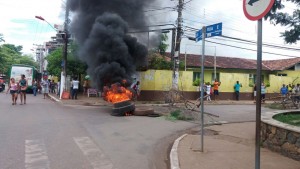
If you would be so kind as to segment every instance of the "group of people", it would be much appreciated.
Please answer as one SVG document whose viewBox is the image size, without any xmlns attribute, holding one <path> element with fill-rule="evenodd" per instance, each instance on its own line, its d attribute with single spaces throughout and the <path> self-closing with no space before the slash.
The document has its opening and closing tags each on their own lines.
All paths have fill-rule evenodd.
<svg viewBox="0 0 300 169">
<path fill-rule="evenodd" d="M 236 100 L 239 100 L 239 97 L 240 89 L 242 86 L 243 85 L 238 82 L 240 81 L 236 81 L 236 84 L 234 85 L 234 89 L 236 97 Z M 265 102 L 266 87 L 264 83 L 262 83 L 261 86 L 261 101 L 264 102 Z M 253 88 L 253 92 L 254 100 L 256 100 L 257 94 L 257 88 L 256 83 Z"/>
<path fill-rule="evenodd" d="M 221 81 L 220 83 L 216 78 L 212 85 L 211 86 L 210 82 L 205 83 L 203 86 L 204 93 L 203 93 L 205 98 L 206 98 L 207 101 L 211 101 L 211 95 L 214 95 L 214 99 L 217 100 L 219 95 L 219 86 L 221 85 Z M 201 93 L 201 89 L 200 87 L 200 91 Z"/>
<path fill-rule="evenodd" d="M 28 82 L 24 74 L 23 75 L 22 73 L 21 78 L 18 82 L 14 79 L 16 78 L 11 78 L 9 84 L 8 83 L 8 88 L 6 92 L 7 95 L 10 91 L 10 93 L 12 97 L 12 105 L 16 105 L 17 103 L 18 96 L 20 93 L 20 105 L 26 104 L 26 93 L 28 86 Z M 40 82 L 34 79 L 32 85 L 32 87 L 33 95 L 36 96 L 39 89 L 41 87 L 40 92 L 43 93 L 44 97 L 45 100 L 49 92 L 54 92 L 52 88 L 51 87 L 51 82 L 46 78 L 42 78 L 44 79 Z"/>
<path fill-rule="evenodd" d="M 28 83 L 26 79 L 25 80 L 25 75 L 21 75 L 21 78 L 17 83 L 14 78 L 11 78 L 10 81 L 6 94 L 8 94 L 9 91 L 12 97 L 12 105 L 16 105 L 18 103 L 16 103 L 18 98 L 18 94 L 20 94 L 20 98 L 21 104 L 20 102 L 21 106 L 23 103 L 26 104 L 26 92 L 28 85 Z"/>
<path fill-rule="evenodd" d="M 297 85 L 293 85 L 289 84 L 287 85 L 283 84 L 280 90 L 280 94 L 285 97 L 288 93 L 293 94 L 300 95 L 300 84 L 298 83 Z"/>
</svg>

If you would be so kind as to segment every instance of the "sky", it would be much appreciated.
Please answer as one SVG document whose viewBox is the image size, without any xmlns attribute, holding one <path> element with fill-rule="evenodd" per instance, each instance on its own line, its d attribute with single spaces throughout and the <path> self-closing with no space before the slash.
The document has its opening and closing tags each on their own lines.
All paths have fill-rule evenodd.
<svg viewBox="0 0 300 169">
<path fill-rule="evenodd" d="M 34 51 L 30 50 L 36 48 L 36 44 L 37 45 L 43 44 L 43 42 L 51 40 L 51 36 L 55 35 L 56 31 L 44 21 L 36 19 L 35 16 L 41 16 L 52 25 L 55 24 L 62 24 L 64 19 L 62 11 L 63 2 L 60 0 L 0 0 L 0 20 L 1 22 L 0 31 L 3 35 L 6 43 L 18 45 L 23 45 L 23 54 L 34 54 Z"/>
<path fill-rule="evenodd" d="M 34 55 L 34 49 L 38 45 L 51 40 L 51 36 L 55 36 L 55 31 L 47 22 L 36 19 L 35 16 L 41 16 L 52 25 L 57 24 L 62 24 L 64 19 L 64 0 L 0 0 L 0 18 L 1 22 L 0 31 L 3 35 L 6 43 L 24 46 L 22 53 Z M 243 13 L 242 4 L 243 0 L 232 0 L 228 1 L 220 0 L 184 0 L 185 4 L 183 12 L 183 18 L 184 34 L 181 45 L 181 53 L 201 54 L 201 41 L 197 43 L 186 38 L 187 36 L 194 37 L 196 32 L 190 28 L 199 29 L 206 26 L 222 22 L 223 26 L 222 34 L 227 36 L 249 40 L 256 42 L 257 36 L 257 22 L 248 20 Z M 239 57 L 252 59 L 256 59 L 256 44 L 247 44 L 240 42 L 235 42 L 229 39 L 218 37 L 213 37 L 206 40 L 208 40 L 215 43 L 206 42 L 205 49 L 205 54 L 212 55 L 216 52 L 216 56 Z M 157 0 L 157 2 L 144 10 L 149 19 L 149 25 L 168 24 L 176 24 L 177 12 L 174 8 L 178 3 L 178 0 Z M 284 47 L 296 48 L 300 49 L 300 44 L 295 44 L 291 45 L 285 44 L 283 39 L 279 34 L 288 28 L 278 25 L 274 26 L 267 21 L 263 21 L 263 42 L 268 44 L 277 45 Z M 263 53 L 263 60 L 290 58 L 294 56 L 300 57 L 300 50 L 285 50 L 274 48 L 263 47 L 263 52 L 276 53 L 272 54 Z M 286 3 L 286 11 L 291 12 L 297 6 Z M 227 45 L 244 48 L 246 49 L 240 49 L 217 44 L 216 43 L 221 43 Z M 169 38 L 168 43 L 171 44 L 171 33 L 168 33 Z M 171 26 L 159 27 L 166 28 Z M 168 51 L 171 51 L 169 46 Z"/>
</svg>

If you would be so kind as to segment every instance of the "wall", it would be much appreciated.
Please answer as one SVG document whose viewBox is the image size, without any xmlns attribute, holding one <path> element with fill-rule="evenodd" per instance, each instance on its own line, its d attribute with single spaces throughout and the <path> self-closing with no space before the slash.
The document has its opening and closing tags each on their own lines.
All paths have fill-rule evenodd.
<svg viewBox="0 0 300 169">
<path fill-rule="evenodd" d="M 141 90 L 150 90 L 163 91 L 167 91 L 171 89 L 172 87 L 172 77 L 173 71 L 167 70 L 149 70 L 147 71 L 141 72 L 140 71 L 138 76 L 141 82 Z M 180 71 L 179 74 L 179 80 L 178 85 L 180 90 L 184 91 L 193 92 L 197 91 L 197 87 L 193 85 L 193 71 Z M 212 71 L 205 71 L 204 76 L 204 81 L 206 82 L 210 82 L 211 84 L 212 80 L 211 77 Z"/>
<path fill-rule="evenodd" d="M 238 80 L 242 85 L 240 93 L 240 100 L 248 100 L 253 99 L 253 86 L 249 85 L 254 83 L 249 80 L 249 74 L 256 74 L 255 70 L 250 70 L 224 69 L 218 69 L 219 77 L 221 84 L 219 89 L 220 93 L 220 99 L 235 99 L 234 91 L 233 87 Z M 146 70 L 148 71 L 141 72 L 137 75 L 139 80 L 141 81 L 141 100 L 161 100 L 163 96 L 163 92 L 169 91 L 172 87 L 172 77 L 173 71 L 167 70 Z M 300 83 L 300 71 L 280 71 L 280 73 L 285 73 L 289 76 L 275 76 L 276 72 L 273 74 L 268 73 L 270 72 L 263 71 L 262 74 L 264 77 L 264 82 L 270 84 L 270 87 L 267 87 L 267 97 L 274 96 L 278 94 L 283 83 L 284 84 L 288 84 L 294 82 L 293 84 Z M 199 97 L 199 92 L 197 91 L 197 87 L 192 85 L 193 81 L 193 71 L 180 71 L 179 76 L 179 89 L 185 92 L 187 98 L 192 99 Z M 205 70 L 204 77 L 204 82 L 212 82 L 212 78 L 213 70 L 209 69 Z M 198 68 L 193 70 L 196 72 L 199 72 Z"/>
<path fill-rule="evenodd" d="M 300 161 L 300 133 L 281 128 L 267 124 L 262 122 L 262 131 L 261 129 L 262 135 L 262 140 L 263 146 L 269 149 L 296 160 Z"/>
<path fill-rule="evenodd" d="M 221 84 L 219 88 L 219 91 L 222 92 L 234 92 L 234 88 L 233 87 L 236 83 L 236 81 L 240 81 L 239 82 L 242 86 L 240 90 L 240 92 L 251 92 L 253 91 L 252 87 L 249 87 L 249 74 L 239 73 L 220 73 L 220 80 Z"/>
<path fill-rule="evenodd" d="M 286 86 L 287 84 L 291 84 L 293 80 L 293 78 L 288 76 L 280 76 L 270 75 L 269 77 L 270 87 L 267 88 L 267 93 L 280 93 L 280 89 L 284 83 Z"/>
</svg>

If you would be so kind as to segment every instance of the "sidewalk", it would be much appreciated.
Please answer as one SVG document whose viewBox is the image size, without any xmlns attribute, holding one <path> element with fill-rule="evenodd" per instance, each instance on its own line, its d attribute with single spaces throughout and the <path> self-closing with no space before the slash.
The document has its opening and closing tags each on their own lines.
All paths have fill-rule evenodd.
<svg viewBox="0 0 300 169">
<path fill-rule="evenodd" d="M 59 98 L 56 94 L 52 93 L 49 93 L 50 98 L 56 101 L 66 105 L 74 105 L 93 106 L 112 106 L 112 104 L 103 100 L 103 99 L 104 98 L 92 96 L 94 97 L 88 97 L 87 95 L 79 94 L 78 93 L 78 98 L 77 100 L 67 99 L 59 99 Z M 255 104 L 254 101 L 250 100 L 242 100 L 238 101 L 232 100 L 218 100 L 216 101 L 204 101 L 204 104 L 207 105 L 247 105 L 251 104 L 253 105 Z M 164 101 L 138 101 L 134 103 L 137 105 L 155 105 L 166 106 L 169 104 L 162 102 Z"/>
<path fill-rule="evenodd" d="M 172 169 L 243 169 L 255 169 L 255 122 L 246 122 L 244 123 L 239 123 L 225 124 L 216 126 L 212 126 L 205 128 L 209 131 L 204 137 L 204 152 L 201 152 L 201 135 L 185 135 L 179 142 L 177 149 L 179 167 L 172 167 Z M 300 169 L 300 162 L 291 159 L 261 147 L 261 169 Z M 176 164 L 176 159 L 172 161 Z"/>
<path fill-rule="evenodd" d="M 88 97 L 87 95 L 79 94 L 78 93 L 78 98 L 77 100 L 67 99 L 60 99 L 59 96 L 54 93 L 49 93 L 49 97 L 57 102 L 61 103 L 65 105 L 74 105 L 91 106 L 111 106 L 111 103 L 105 101 L 100 97 Z"/>
</svg>

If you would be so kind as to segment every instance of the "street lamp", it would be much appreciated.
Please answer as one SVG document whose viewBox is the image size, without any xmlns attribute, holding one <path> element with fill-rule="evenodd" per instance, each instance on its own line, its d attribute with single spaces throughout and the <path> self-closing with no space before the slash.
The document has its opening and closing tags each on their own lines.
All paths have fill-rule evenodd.
<svg viewBox="0 0 300 169">
<path fill-rule="evenodd" d="M 63 68 L 62 74 L 61 77 L 60 97 L 60 99 L 62 95 L 63 94 L 61 93 L 67 89 L 66 84 L 67 70 L 66 72 L 67 66 L 67 55 L 68 37 L 68 31 L 69 13 L 69 9 L 67 4 L 65 17 L 64 30 L 64 36 L 62 37 L 64 41 L 63 58 L 62 64 Z M 40 20 L 45 21 L 49 25 L 56 31 L 57 31 L 49 22 L 42 17 L 40 16 L 36 16 L 34 17 Z"/>
<path fill-rule="evenodd" d="M 45 21 L 50 27 L 56 31 L 58 30 L 56 29 L 46 20 L 42 17 L 40 16 L 36 16 L 34 17 L 40 20 Z"/>
</svg>

